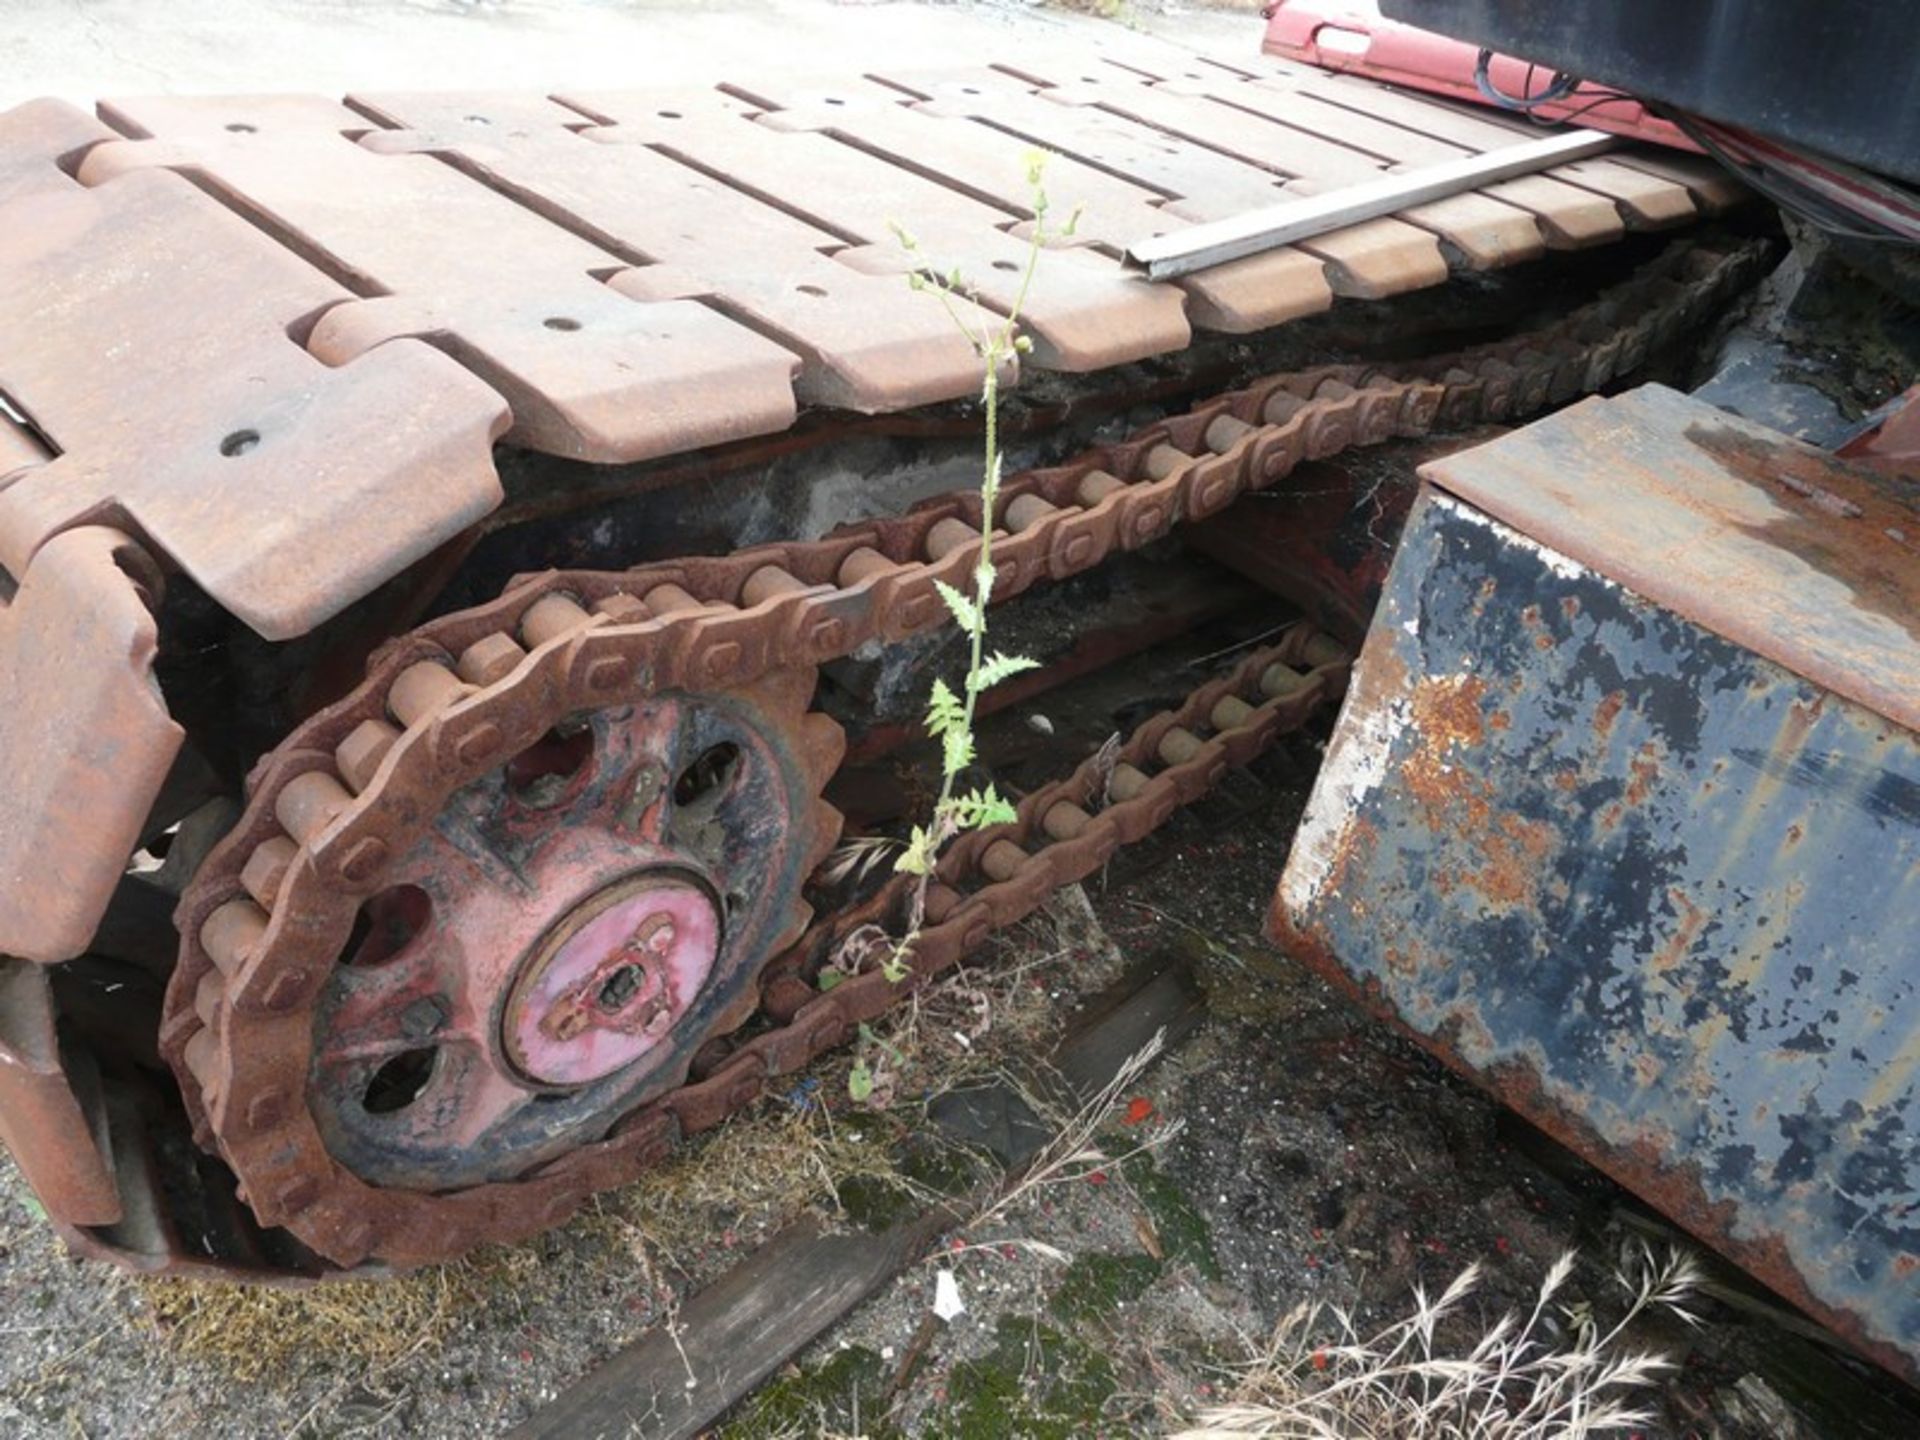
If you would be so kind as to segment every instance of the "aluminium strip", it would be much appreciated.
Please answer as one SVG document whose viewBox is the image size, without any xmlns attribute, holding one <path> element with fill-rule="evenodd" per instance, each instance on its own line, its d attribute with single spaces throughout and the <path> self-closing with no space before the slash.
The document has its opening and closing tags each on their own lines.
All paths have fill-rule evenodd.
<svg viewBox="0 0 1920 1440">
<path fill-rule="evenodd" d="M 1587 128 L 1558 134 L 1297 199 L 1175 231 L 1129 246 L 1126 259 L 1154 280 L 1170 279 L 1502 180 L 1597 156 L 1621 143 L 1618 137 Z"/>
</svg>

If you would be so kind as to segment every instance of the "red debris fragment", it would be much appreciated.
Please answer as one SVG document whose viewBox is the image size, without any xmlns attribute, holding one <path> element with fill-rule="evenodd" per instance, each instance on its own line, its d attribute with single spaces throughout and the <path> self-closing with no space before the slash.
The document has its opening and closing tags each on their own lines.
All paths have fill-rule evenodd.
<svg viewBox="0 0 1920 1440">
<path fill-rule="evenodd" d="M 1151 1118 L 1155 1109 L 1153 1102 L 1145 1096 L 1137 1096 L 1129 1101 L 1124 1117 L 1124 1122 L 1129 1125 L 1139 1125 Z"/>
</svg>

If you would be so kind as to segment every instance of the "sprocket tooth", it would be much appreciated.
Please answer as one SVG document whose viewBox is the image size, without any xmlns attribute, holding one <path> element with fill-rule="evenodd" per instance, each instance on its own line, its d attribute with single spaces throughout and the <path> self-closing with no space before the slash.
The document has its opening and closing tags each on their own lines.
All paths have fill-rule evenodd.
<svg viewBox="0 0 1920 1440">
<path fill-rule="evenodd" d="M 761 988 L 757 978 L 742 990 L 739 995 L 720 1011 L 713 1021 L 712 1030 L 716 1038 L 732 1034 L 742 1026 L 758 1011 L 761 1001 Z"/>
<path fill-rule="evenodd" d="M 810 665 L 796 666 L 790 665 L 768 671 L 732 692 L 751 703 L 775 724 L 790 723 L 789 717 L 801 717 L 808 711 L 818 684 L 818 669 Z"/>
<path fill-rule="evenodd" d="M 829 715 L 812 710 L 800 721 L 800 754 L 808 769 L 808 777 L 816 791 L 822 790 L 843 762 L 847 747 L 845 729 Z"/>
<path fill-rule="evenodd" d="M 202 1029 L 189 1039 L 184 1049 L 184 1059 L 199 1088 L 203 1103 L 210 1109 L 214 1106 L 220 1077 L 218 1046 L 213 1030 L 209 1027 Z"/>
<path fill-rule="evenodd" d="M 823 803 L 815 807 L 812 832 L 806 851 L 805 873 L 811 875 L 827 858 L 838 843 L 845 827 L 845 816 L 837 809 Z"/>
</svg>

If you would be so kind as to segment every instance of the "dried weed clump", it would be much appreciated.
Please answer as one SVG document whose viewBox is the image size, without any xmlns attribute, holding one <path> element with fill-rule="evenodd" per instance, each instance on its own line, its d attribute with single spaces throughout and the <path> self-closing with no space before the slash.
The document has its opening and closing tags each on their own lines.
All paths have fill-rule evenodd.
<svg viewBox="0 0 1920 1440">
<path fill-rule="evenodd" d="M 147 1308 L 164 1339 L 179 1355 L 212 1362 L 238 1380 L 278 1379 L 310 1367 L 317 1358 L 378 1374 L 393 1370 L 416 1355 L 438 1348 L 480 1296 L 482 1275 L 474 1266 L 460 1265 L 433 1268 L 385 1280 L 339 1281 L 302 1288 L 274 1288 L 209 1281 L 158 1279 L 141 1282 Z"/>
<path fill-rule="evenodd" d="M 1575 1256 L 1569 1251 L 1551 1267 L 1526 1318 L 1506 1312 L 1461 1351 L 1437 1338 L 1443 1325 L 1456 1330 L 1463 1304 L 1481 1282 L 1479 1266 L 1468 1266 L 1435 1301 L 1416 1287 L 1412 1314 L 1363 1339 L 1345 1311 L 1311 1304 L 1292 1311 L 1241 1374 L 1228 1403 L 1206 1409 L 1175 1440 L 1587 1440 L 1653 1425 L 1651 1411 L 1631 1402 L 1674 1368 L 1663 1356 L 1622 1347 L 1626 1327 L 1649 1309 L 1665 1309 L 1693 1324 L 1684 1303 L 1701 1281 L 1695 1262 L 1678 1252 L 1660 1261 L 1644 1248 L 1624 1259 L 1614 1278 L 1630 1295 L 1624 1315 L 1603 1332 L 1585 1304 L 1561 1305 L 1564 1326 L 1552 1324 L 1547 1310 L 1574 1272 Z"/>
<path fill-rule="evenodd" d="M 736 1119 L 714 1133 L 704 1144 L 685 1148 L 671 1162 L 603 1201 L 600 1220 L 632 1246 L 645 1246 L 674 1269 L 689 1269 L 695 1255 L 721 1242 L 728 1231 L 771 1232 L 812 1208 L 834 1205 L 841 1186 L 858 1177 L 903 1186 L 910 1184 L 896 1169 L 885 1144 L 863 1128 L 840 1123 L 811 1101 L 783 1111 L 768 1110 Z"/>
</svg>

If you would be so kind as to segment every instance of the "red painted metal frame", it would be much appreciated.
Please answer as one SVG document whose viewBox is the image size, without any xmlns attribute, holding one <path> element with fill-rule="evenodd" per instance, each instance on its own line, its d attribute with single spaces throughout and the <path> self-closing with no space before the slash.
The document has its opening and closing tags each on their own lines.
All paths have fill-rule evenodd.
<svg viewBox="0 0 1920 1440">
<path fill-rule="evenodd" d="M 1490 104 L 1474 82 L 1479 47 L 1385 18 L 1367 0 L 1282 0 L 1271 9 L 1262 48 L 1268 53 L 1336 72 L 1357 75 L 1483 106 Z M 1545 121 L 1577 118 L 1581 125 L 1698 153 L 1699 148 L 1670 123 L 1655 116 L 1637 101 L 1619 99 L 1606 87 L 1581 84 L 1564 100 L 1539 106 L 1530 113 Z M 1522 59 L 1496 54 L 1490 64 L 1490 80 L 1509 96 L 1540 92 L 1553 72 Z"/>
</svg>

